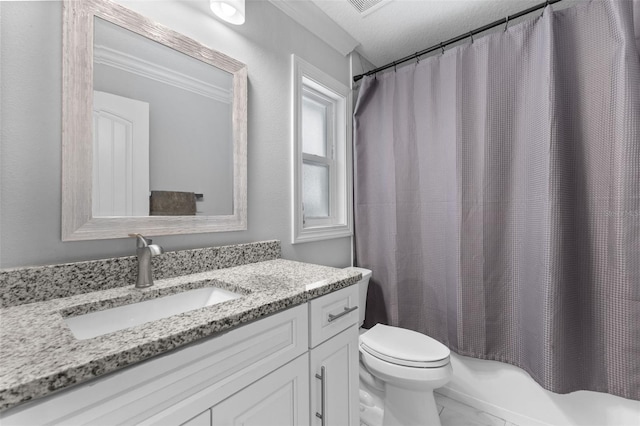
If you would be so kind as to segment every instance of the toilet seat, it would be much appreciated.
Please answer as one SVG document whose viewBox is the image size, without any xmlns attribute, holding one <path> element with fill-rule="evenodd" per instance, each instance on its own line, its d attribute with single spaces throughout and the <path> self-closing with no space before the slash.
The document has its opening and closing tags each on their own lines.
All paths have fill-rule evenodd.
<svg viewBox="0 0 640 426">
<path fill-rule="evenodd" d="M 443 344 L 430 337 L 414 331 L 400 328 L 378 324 L 360 336 L 360 347 L 369 354 L 377 358 L 395 365 L 418 368 L 437 368 L 449 364 L 450 350 Z"/>
</svg>

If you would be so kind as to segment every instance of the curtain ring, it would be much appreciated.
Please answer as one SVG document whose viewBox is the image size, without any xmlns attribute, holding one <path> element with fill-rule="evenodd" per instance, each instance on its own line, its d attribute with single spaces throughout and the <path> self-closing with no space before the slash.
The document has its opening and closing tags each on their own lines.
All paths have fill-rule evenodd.
<svg viewBox="0 0 640 426">
<path fill-rule="evenodd" d="M 509 16 L 507 16 L 506 19 L 505 27 L 504 31 L 506 32 L 508 28 L 509 20 Z"/>
<path fill-rule="evenodd" d="M 473 44 L 474 42 L 474 38 L 473 31 L 472 31 L 468 34 L 470 34 L 471 43 Z"/>
<path fill-rule="evenodd" d="M 420 52 L 416 52 L 414 55 L 416 59 L 417 60 L 416 65 L 418 65 L 420 61 L 420 55 L 418 53 Z"/>
<path fill-rule="evenodd" d="M 443 55 L 445 52 L 444 46 L 442 42 L 441 41 L 440 45 L 442 52 Z"/>
<path fill-rule="evenodd" d="M 393 62 L 394 72 L 397 72 L 396 61 Z"/>
<path fill-rule="evenodd" d="M 545 5 L 542 11 L 541 16 L 541 17 L 544 16 L 544 12 L 549 5 L 550 5 L 549 0 L 546 0 L 545 3 Z"/>
</svg>

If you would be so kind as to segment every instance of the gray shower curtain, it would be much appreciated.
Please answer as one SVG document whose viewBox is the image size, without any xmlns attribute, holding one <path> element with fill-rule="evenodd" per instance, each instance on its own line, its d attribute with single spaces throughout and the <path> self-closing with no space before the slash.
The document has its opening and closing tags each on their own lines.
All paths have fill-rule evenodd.
<svg viewBox="0 0 640 426">
<path fill-rule="evenodd" d="M 638 28 L 638 2 L 626 0 L 596 0 L 556 12 L 547 6 L 543 16 L 452 49 L 442 54 L 363 80 L 354 115 L 356 155 L 356 249 L 358 265 L 373 269 L 366 324 L 386 323 L 416 330 L 438 339 L 459 354 L 511 363 L 524 369 L 545 388 L 560 393 L 584 389 L 640 400 L 640 63 L 634 24 Z"/>
</svg>

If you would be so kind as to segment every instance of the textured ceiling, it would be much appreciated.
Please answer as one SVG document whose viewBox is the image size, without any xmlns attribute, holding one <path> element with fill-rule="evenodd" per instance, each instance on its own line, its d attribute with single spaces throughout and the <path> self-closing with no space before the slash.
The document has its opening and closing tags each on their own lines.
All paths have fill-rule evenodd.
<svg viewBox="0 0 640 426">
<path fill-rule="evenodd" d="M 361 44 L 356 50 L 376 66 L 380 66 L 475 29 L 489 23 L 521 11 L 542 2 L 544 0 L 392 0 L 368 13 L 361 14 L 346 0 L 311 0 L 326 14 Z M 577 2 L 567 0 L 551 7 L 555 8 Z"/>
</svg>

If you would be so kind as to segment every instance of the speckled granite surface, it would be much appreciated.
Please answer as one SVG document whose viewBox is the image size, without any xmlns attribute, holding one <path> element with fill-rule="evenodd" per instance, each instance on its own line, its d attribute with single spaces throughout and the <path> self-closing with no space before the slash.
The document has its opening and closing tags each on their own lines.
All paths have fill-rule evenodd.
<svg viewBox="0 0 640 426">
<path fill-rule="evenodd" d="M 137 260 L 135 256 L 55 265 L 0 270 L 0 308 L 70 296 L 94 291 L 131 285 L 135 284 L 137 273 Z M 276 240 L 262 242 L 169 252 L 156 256 L 152 258 L 152 272 L 155 280 L 185 275 L 279 258 L 280 254 L 280 242 Z M 135 252 L 135 245 L 132 241 L 132 252 Z"/>
<path fill-rule="evenodd" d="M 5 410 L 26 401 L 43 396 L 68 386 L 83 382 L 181 346 L 199 339 L 262 317 L 356 283 L 361 276 L 357 272 L 278 259 L 157 280 L 155 286 L 145 290 L 136 290 L 131 286 L 119 287 L 50 300 L 8 307 L 0 310 L 0 410 Z M 191 288 L 197 288 L 210 284 L 217 285 L 244 294 L 240 298 L 86 340 L 76 340 L 66 325 L 63 316 L 71 316 L 137 301 L 158 297 Z M 248 260 L 244 251 L 230 250 L 230 258 Z M 264 246 L 265 253 L 271 253 L 272 246 Z"/>
</svg>

